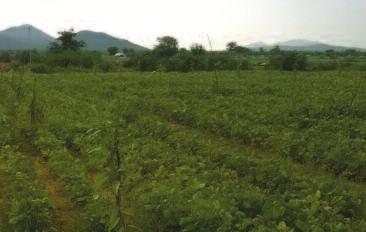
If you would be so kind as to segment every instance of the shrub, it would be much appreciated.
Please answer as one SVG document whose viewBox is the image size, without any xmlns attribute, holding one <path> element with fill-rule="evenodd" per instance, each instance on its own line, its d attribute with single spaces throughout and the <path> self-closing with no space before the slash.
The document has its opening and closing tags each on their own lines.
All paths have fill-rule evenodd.
<svg viewBox="0 0 366 232">
<path fill-rule="evenodd" d="M 76 67 L 85 68 L 91 68 L 101 61 L 101 56 L 99 53 L 95 52 L 89 52 L 85 51 L 81 52 L 70 51 L 66 50 L 68 51 L 56 52 L 51 52 L 47 54 L 46 58 L 46 62 L 48 66 L 54 67 L 58 67 L 67 68 L 72 66 Z"/>
<path fill-rule="evenodd" d="M 50 68 L 48 67 L 44 64 L 34 64 L 33 66 L 32 64 L 31 71 L 31 72 L 41 74 L 46 74 L 51 72 Z"/>
<path fill-rule="evenodd" d="M 298 53 L 294 52 L 283 52 L 280 54 L 275 54 L 270 57 L 270 67 L 274 69 L 290 71 L 298 70 L 299 71 L 303 71 L 307 69 L 308 64 L 306 56 L 303 54 Z"/>
<path fill-rule="evenodd" d="M 333 61 L 329 62 L 326 62 L 318 63 L 317 68 L 317 70 L 322 71 L 329 71 L 336 70 L 337 68 L 337 62 Z"/>
<path fill-rule="evenodd" d="M 11 62 L 11 53 L 7 51 L 2 51 L 4 52 L 0 52 L 0 62 L 8 63 Z"/>
<path fill-rule="evenodd" d="M 97 65 L 97 68 L 98 70 L 106 73 L 107 72 L 111 72 L 113 70 L 113 66 L 110 62 L 104 61 L 103 61 Z"/>
</svg>

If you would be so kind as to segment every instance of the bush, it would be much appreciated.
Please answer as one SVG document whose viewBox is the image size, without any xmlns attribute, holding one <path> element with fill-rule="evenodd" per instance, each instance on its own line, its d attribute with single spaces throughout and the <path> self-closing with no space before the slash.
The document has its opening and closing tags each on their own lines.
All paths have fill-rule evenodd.
<svg viewBox="0 0 366 232">
<path fill-rule="evenodd" d="M 229 54 L 225 53 L 218 53 L 218 54 L 211 55 L 213 54 L 207 56 L 206 71 L 214 71 L 215 69 L 220 71 L 229 70 L 238 70 L 239 67 L 241 70 L 245 70 L 250 68 L 250 64 L 249 61 L 243 58 L 239 57 L 239 58 Z"/>
<path fill-rule="evenodd" d="M 107 72 L 111 72 L 113 70 L 113 66 L 110 62 L 104 61 L 103 61 L 97 65 L 97 68 L 98 70 L 106 73 Z"/>
<path fill-rule="evenodd" d="M 8 63 L 0 63 L 0 72 L 7 72 L 11 70 L 11 65 Z"/>
<path fill-rule="evenodd" d="M 136 69 L 140 71 L 154 71 L 157 69 L 158 65 L 158 58 L 154 56 L 155 55 L 151 52 L 144 52 L 142 53 L 134 53 L 130 54 L 129 58 L 123 63 L 124 67 L 128 68 L 132 68 Z"/>
<path fill-rule="evenodd" d="M 3 51 L 1 52 L 0 53 L 0 62 L 8 63 L 11 62 L 11 53 L 8 51 Z"/>
<path fill-rule="evenodd" d="M 46 58 L 46 62 L 48 66 L 55 67 L 69 68 L 70 67 L 76 67 L 89 69 L 93 67 L 98 63 L 101 61 L 101 54 L 94 52 L 83 51 L 83 52 L 68 51 L 64 51 L 62 52 L 51 52 L 47 54 Z"/>
<path fill-rule="evenodd" d="M 271 56 L 270 59 L 270 67 L 274 69 L 290 71 L 298 70 L 299 71 L 305 71 L 308 65 L 307 59 L 305 55 L 303 54 L 298 53 L 294 52 L 283 52 L 280 54 L 276 54 Z"/>
<path fill-rule="evenodd" d="M 31 70 L 31 72 L 41 74 L 46 74 L 51 72 L 49 67 L 48 67 L 44 64 L 34 64 L 36 65 L 32 65 Z"/>
<path fill-rule="evenodd" d="M 337 68 L 337 62 L 333 61 L 329 62 L 325 62 L 319 63 L 317 65 L 317 70 L 322 71 L 329 71 L 336 70 Z"/>
<path fill-rule="evenodd" d="M 357 69 L 360 71 L 366 71 L 366 64 L 359 64 L 358 66 L 357 64 Z"/>
<path fill-rule="evenodd" d="M 134 68 L 140 71 L 155 71 L 161 65 L 168 71 L 178 71 L 182 72 L 197 71 L 203 71 L 224 70 L 237 70 L 239 66 L 240 70 L 246 70 L 250 68 L 250 64 L 248 60 L 241 57 L 233 56 L 232 54 L 224 53 L 207 53 L 199 55 L 193 53 L 186 50 L 181 49 L 177 55 L 167 58 L 163 58 L 156 56 L 153 52 L 136 53 L 132 54 L 124 63 L 124 66 L 128 68 Z"/>
</svg>

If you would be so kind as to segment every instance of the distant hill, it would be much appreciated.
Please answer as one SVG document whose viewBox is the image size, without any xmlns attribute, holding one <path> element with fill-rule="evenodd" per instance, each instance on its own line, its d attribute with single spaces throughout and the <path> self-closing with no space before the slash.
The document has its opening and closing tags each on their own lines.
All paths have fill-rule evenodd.
<svg viewBox="0 0 366 232">
<path fill-rule="evenodd" d="M 55 41 L 55 38 L 40 30 L 30 25 L 22 25 L 15 27 L 11 27 L 0 32 L 0 50 L 28 50 L 31 43 L 31 49 L 46 50 L 51 42 Z M 79 31 L 77 37 L 78 40 L 82 40 L 86 42 L 88 50 L 94 50 L 104 52 L 111 46 L 115 46 L 121 49 L 127 48 L 128 49 L 143 50 L 148 49 L 144 47 L 133 43 L 129 41 L 124 39 L 120 39 L 101 32 L 85 31 Z M 31 42 L 29 43 L 29 37 Z"/>
<path fill-rule="evenodd" d="M 13 27 L 9 28 L 0 32 L 0 50 L 24 50 L 29 49 L 29 43 L 32 49 L 43 50 L 47 48 L 50 42 L 54 41 L 54 38 L 38 29 L 30 25 L 21 25 L 23 26 Z M 28 42 L 30 38 L 31 43 Z"/>
<path fill-rule="evenodd" d="M 319 42 L 306 40 L 298 39 L 294 39 L 296 40 L 291 40 L 277 43 L 273 44 L 268 44 L 261 42 L 257 42 L 247 45 L 247 47 L 251 49 L 256 50 L 260 49 L 261 47 L 265 49 L 265 50 L 269 50 L 276 46 L 279 46 L 281 50 L 296 51 L 316 51 L 323 52 L 329 50 L 340 51 L 344 51 L 348 49 L 355 49 L 359 51 L 363 51 L 366 52 L 366 49 L 360 48 L 349 47 L 332 45 Z"/>
<path fill-rule="evenodd" d="M 102 32 L 84 31 L 80 31 L 77 35 L 76 39 L 86 42 L 87 46 L 88 49 L 105 52 L 109 47 L 113 46 L 117 47 L 121 49 L 128 48 L 126 49 L 142 50 L 146 50 L 147 48 L 141 46 L 124 39 L 120 39 L 107 34 Z"/>
</svg>

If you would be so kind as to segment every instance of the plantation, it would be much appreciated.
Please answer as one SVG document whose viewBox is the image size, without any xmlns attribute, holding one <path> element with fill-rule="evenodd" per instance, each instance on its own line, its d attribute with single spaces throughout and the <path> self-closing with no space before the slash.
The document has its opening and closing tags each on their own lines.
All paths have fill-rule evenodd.
<svg viewBox="0 0 366 232">
<path fill-rule="evenodd" d="M 0 74 L 0 231 L 183 231 L 187 232 L 236 231 L 366 231 L 366 87 L 366 74 L 360 71 L 294 72 L 251 70 L 213 73 L 209 72 L 167 73 L 161 71 L 154 73 L 123 72 L 115 73 L 78 73 L 34 74 L 20 71 Z"/>
</svg>

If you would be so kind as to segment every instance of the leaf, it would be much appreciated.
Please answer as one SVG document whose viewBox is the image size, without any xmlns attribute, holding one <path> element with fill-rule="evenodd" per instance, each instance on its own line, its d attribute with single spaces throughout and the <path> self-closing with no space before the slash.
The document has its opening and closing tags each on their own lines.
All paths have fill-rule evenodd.
<svg viewBox="0 0 366 232">
<path fill-rule="evenodd" d="M 134 210 L 131 208 L 127 208 L 123 209 L 122 213 L 125 215 L 130 216 L 134 216 Z"/>
<path fill-rule="evenodd" d="M 117 195 L 119 193 L 120 185 L 122 183 L 118 183 L 115 189 L 115 195 Z"/>
</svg>

